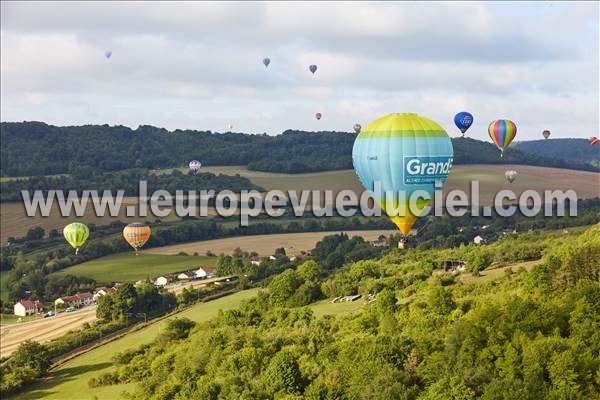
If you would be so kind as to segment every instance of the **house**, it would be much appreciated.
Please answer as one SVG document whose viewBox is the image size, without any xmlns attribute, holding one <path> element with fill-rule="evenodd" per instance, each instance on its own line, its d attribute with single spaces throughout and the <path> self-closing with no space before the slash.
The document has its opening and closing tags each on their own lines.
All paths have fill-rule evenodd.
<svg viewBox="0 0 600 400">
<path fill-rule="evenodd" d="M 177 277 L 178 280 L 191 280 L 196 278 L 196 276 L 195 271 L 187 271 L 178 274 Z"/>
<path fill-rule="evenodd" d="M 43 307 L 43 303 L 38 300 L 33 301 L 31 300 L 21 300 L 14 305 L 14 315 L 21 316 L 25 316 L 34 314 L 42 311 Z"/>
<path fill-rule="evenodd" d="M 444 272 L 462 272 L 466 271 L 466 262 L 457 260 L 445 260 L 442 265 Z"/>
<path fill-rule="evenodd" d="M 87 306 L 93 303 L 95 299 L 94 300 L 94 295 L 90 292 L 81 292 L 71 296 L 66 296 L 58 298 L 54 302 L 55 306 L 60 305 L 67 305 L 75 307 L 80 307 Z"/>
<path fill-rule="evenodd" d="M 168 274 L 166 275 L 164 275 L 157 278 L 154 283 L 155 285 L 160 287 L 164 286 L 173 281 L 174 281 L 174 275 Z"/>
<path fill-rule="evenodd" d="M 389 239 L 383 235 L 381 235 L 378 239 L 371 242 L 372 246 L 377 248 L 388 247 L 389 245 Z"/>
<path fill-rule="evenodd" d="M 473 242 L 476 244 L 482 244 L 486 242 L 486 239 L 480 235 L 478 235 L 474 237 Z"/>
<path fill-rule="evenodd" d="M 260 257 L 257 255 L 251 257 L 251 264 L 255 266 L 259 266 L 261 261 Z"/>
<path fill-rule="evenodd" d="M 195 271 L 196 278 L 205 279 L 211 278 L 215 276 L 215 272 L 213 268 L 206 266 L 204 266 L 199 268 L 199 269 Z"/>
<path fill-rule="evenodd" d="M 109 288 L 105 287 L 99 287 L 94 290 L 93 299 L 94 303 L 95 302 L 97 301 L 99 297 L 107 295 L 107 294 L 116 292 L 116 289 L 113 287 Z"/>
</svg>

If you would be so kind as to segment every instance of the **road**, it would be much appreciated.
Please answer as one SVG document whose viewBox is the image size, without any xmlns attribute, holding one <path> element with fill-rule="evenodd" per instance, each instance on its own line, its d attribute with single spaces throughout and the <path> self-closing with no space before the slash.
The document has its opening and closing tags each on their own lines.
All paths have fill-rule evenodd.
<svg viewBox="0 0 600 400">
<path fill-rule="evenodd" d="M 44 343 L 61 336 L 70 330 L 74 330 L 79 329 L 84 323 L 91 323 L 97 320 L 96 315 L 96 305 L 92 305 L 70 313 L 63 312 L 53 317 L 15 324 L 3 325 L 0 328 L 0 357 L 8 356 L 14 352 L 21 343 L 27 340 L 34 340 L 41 343 Z M 174 285 L 170 285 L 167 289 L 177 294 L 185 288 L 196 288 L 204 286 L 209 283 L 225 280 L 232 277 L 218 277 L 204 280 L 195 280 L 190 282 Z"/>
<path fill-rule="evenodd" d="M 0 328 L 0 357 L 8 356 L 13 353 L 20 344 L 27 340 L 34 340 L 43 343 L 64 335 L 67 331 L 78 329 L 85 323 L 93 323 L 96 319 L 96 306 L 92 305 L 70 313 L 63 312 L 53 317 L 15 324 L 5 325 Z"/>
</svg>

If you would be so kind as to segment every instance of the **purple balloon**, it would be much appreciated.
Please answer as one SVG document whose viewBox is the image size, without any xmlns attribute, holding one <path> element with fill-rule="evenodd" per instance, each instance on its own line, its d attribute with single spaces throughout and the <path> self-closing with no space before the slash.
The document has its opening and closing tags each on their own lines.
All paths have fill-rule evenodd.
<svg viewBox="0 0 600 400">
<path fill-rule="evenodd" d="M 111 57 L 112 53 L 112 51 L 108 50 L 106 51 L 105 52 L 105 56 L 108 60 Z"/>
<path fill-rule="evenodd" d="M 310 64 L 309 69 L 311 72 L 312 73 L 314 74 L 317 70 L 317 65 L 311 65 Z"/>
</svg>

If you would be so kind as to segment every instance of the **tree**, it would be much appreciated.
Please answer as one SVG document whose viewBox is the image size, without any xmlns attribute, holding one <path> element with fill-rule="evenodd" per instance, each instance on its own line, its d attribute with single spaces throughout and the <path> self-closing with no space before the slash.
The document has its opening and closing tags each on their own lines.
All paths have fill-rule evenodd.
<svg viewBox="0 0 600 400">
<path fill-rule="evenodd" d="M 285 306 L 288 300 L 294 293 L 296 289 L 300 286 L 301 282 L 296 272 L 292 269 L 288 269 L 273 278 L 268 287 L 270 294 L 270 304 L 277 306 Z"/>
<path fill-rule="evenodd" d="M 306 282 L 310 282 L 314 283 L 319 282 L 323 272 L 322 268 L 313 260 L 308 260 L 303 263 L 298 267 L 297 272 L 300 277 Z"/>
<path fill-rule="evenodd" d="M 24 238 L 28 241 L 39 240 L 43 239 L 43 238 L 45 234 L 45 230 L 41 227 L 37 226 L 39 227 L 30 228 L 27 232 Z"/>
<path fill-rule="evenodd" d="M 167 325 L 162 335 L 166 340 L 179 340 L 187 337 L 192 329 L 197 323 L 187 318 L 183 317 L 181 318 L 177 318 L 171 319 L 167 321 Z"/>
<path fill-rule="evenodd" d="M 51 363 L 50 354 L 47 347 L 32 340 L 27 340 L 20 345 L 12 357 L 12 361 L 16 366 L 23 367 L 29 367 L 40 373 L 46 372 Z"/>
<path fill-rule="evenodd" d="M 299 366 L 293 355 L 289 351 L 283 350 L 275 355 L 271 360 L 263 376 L 263 381 L 268 393 L 272 396 L 279 392 L 291 394 L 300 393 L 303 387 L 302 382 L 303 381 Z"/>
</svg>

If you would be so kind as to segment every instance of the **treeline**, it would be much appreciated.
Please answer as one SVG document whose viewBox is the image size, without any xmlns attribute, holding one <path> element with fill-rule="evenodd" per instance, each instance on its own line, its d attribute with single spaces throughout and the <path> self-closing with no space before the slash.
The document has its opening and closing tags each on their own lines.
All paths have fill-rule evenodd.
<svg viewBox="0 0 600 400">
<path fill-rule="evenodd" d="M 344 132 L 308 132 L 288 130 L 277 136 L 253 135 L 238 133 L 213 133 L 209 131 L 177 130 L 171 132 L 164 129 L 148 126 L 141 126 L 134 130 L 123 126 L 94 125 L 59 127 L 39 122 L 24 122 L 16 123 L 2 122 L 0 126 L 0 139 L 2 143 L 0 162 L 0 175 L 5 176 L 32 176 L 75 173 L 80 168 L 90 168 L 96 171 L 115 171 L 135 168 L 154 169 L 186 166 L 191 159 L 198 159 L 205 165 L 245 165 L 254 170 L 291 173 L 311 172 L 352 168 L 351 153 L 356 134 Z M 567 161 L 558 154 L 551 157 L 538 154 L 535 149 L 525 152 L 510 147 L 503 159 L 499 157 L 498 150 L 490 143 L 471 139 L 453 138 L 455 164 L 490 163 L 498 164 L 509 163 L 599 171 L 600 169 L 578 159 Z"/>
<path fill-rule="evenodd" d="M 17 248 L 3 248 L 3 265 L 10 271 L 5 278 L 5 286 L 8 290 L 9 301 L 13 302 L 27 298 L 53 301 L 57 297 L 88 289 L 97 284 L 108 284 L 112 282 L 96 282 L 88 278 L 67 275 L 59 278 L 51 274 L 67 267 L 107 255 L 131 250 L 130 246 L 123 240 L 120 231 L 125 224 L 115 221 L 110 227 L 118 232 L 109 236 L 90 239 L 76 256 L 68 245 L 35 251 L 30 254 L 24 254 Z M 248 235 L 358 229 L 392 229 L 393 225 L 387 218 L 376 218 L 363 221 L 358 218 L 349 219 L 299 219 L 285 225 L 266 221 L 251 224 L 247 227 L 227 227 L 224 221 L 212 220 L 188 220 L 165 226 L 158 224 L 152 226 L 152 235 L 145 247 L 156 247 L 185 242 Z"/>
<path fill-rule="evenodd" d="M 115 370 L 91 379 L 90 386 L 138 382 L 129 399 L 176 399 L 301 398 L 311 400 L 344 399 L 467 400 L 591 399 L 599 397 L 600 311 L 600 224 L 579 235 L 554 234 L 543 237 L 527 234 L 514 238 L 513 245 L 539 247 L 543 260 L 528 271 L 524 268 L 508 269 L 495 279 L 470 283 L 449 274 L 434 274 L 434 266 L 451 256 L 452 249 L 393 251 L 379 260 L 365 260 L 350 264 L 331 277 L 323 277 L 321 266 L 311 261 L 284 272 L 271 281 L 268 290 L 237 309 L 223 312 L 210 322 L 200 325 L 181 320 L 168 336 L 160 336 L 153 343 L 123 352 L 114 358 Z M 303 293 L 318 289 L 327 296 L 365 294 L 361 309 L 353 313 L 337 313 L 333 304 L 331 314 L 318 318 L 310 307 L 297 307 L 300 287 Z M 498 258 L 511 251 L 511 246 L 501 243 L 482 247 Z"/>
<path fill-rule="evenodd" d="M 214 190 L 215 194 L 226 189 L 238 193 L 242 190 L 255 190 L 264 191 L 264 189 L 254 184 L 247 178 L 236 175 L 232 176 L 228 175 L 207 173 L 194 174 L 190 172 L 185 174 L 175 169 L 169 174 L 155 174 L 143 169 L 133 169 L 116 172 L 104 172 L 96 170 L 91 167 L 77 167 L 71 175 L 55 176 L 41 176 L 24 179 L 10 180 L 0 183 L 0 201 L 23 201 L 21 190 L 28 190 L 31 199 L 36 190 L 41 190 L 46 196 L 50 190 L 76 191 L 80 196 L 84 190 L 95 190 L 100 197 L 106 189 L 111 191 L 114 198 L 119 190 L 124 191 L 124 196 L 139 196 L 140 181 L 144 179 L 147 183 L 147 192 L 148 197 L 157 190 L 167 190 L 173 197 L 179 189 L 186 196 L 189 190 L 195 190 L 198 196 L 202 190 Z M 213 199 L 209 204 L 215 204 Z M 88 200 L 91 208 L 91 199 Z M 69 195 L 65 192 L 65 198 Z"/>
<path fill-rule="evenodd" d="M 513 144 L 514 147 L 525 152 L 534 153 L 547 157 L 560 158 L 565 160 L 569 160 L 594 162 L 600 162 L 600 146 L 591 147 L 587 139 L 569 139 L 560 138 L 556 139 L 527 141 L 523 142 L 517 142 Z"/>
</svg>

